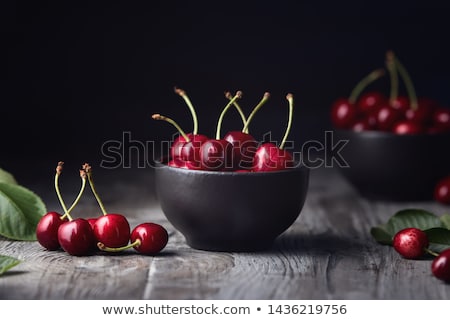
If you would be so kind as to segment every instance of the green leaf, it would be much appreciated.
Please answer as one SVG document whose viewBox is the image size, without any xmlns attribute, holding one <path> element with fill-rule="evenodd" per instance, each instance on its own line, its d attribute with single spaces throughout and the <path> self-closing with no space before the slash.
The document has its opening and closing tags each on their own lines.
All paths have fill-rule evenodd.
<svg viewBox="0 0 450 320">
<path fill-rule="evenodd" d="M 386 225 L 386 229 L 389 234 L 393 236 L 399 231 L 403 229 L 412 227 L 417 228 L 423 230 L 434 228 L 440 228 L 445 227 L 443 222 L 434 214 L 425 210 L 419 209 L 405 209 L 398 212 L 389 219 Z"/>
<path fill-rule="evenodd" d="M 450 230 L 445 228 L 431 228 L 433 229 L 424 230 L 428 237 L 429 243 L 430 243 L 429 248 L 432 251 L 437 252 L 441 252 L 446 249 L 450 248 Z"/>
<path fill-rule="evenodd" d="M 6 271 L 19 264 L 21 261 L 12 257 L 11 257 L 0 255 L 0 275 L 6 272 Z"/>
<path fill-rule="evenodd" d="M 31 241 L 36 239 L 35 230 L 40 219 L 46 212 L 46 208 L 41 198 L 27 188 L 17 185 L 4 183 L 0 183 L 0 235 L 13 240 L 27 240 Z"/>
<path fill-rule="evenodd" d="M 9 184 L 13 184 L 17 185 L 17 182 L 12 174 L 0 168 L 0 182 L 9 183 Z"/>
<path fill-rule="evenodd" d="M 450 214 L 445 214 L 440 217 L 440 218 L 444 225 L 447 229 L 450 229 Z"/>
<path fill-rule="evenodd" d="M 392 243 L 392 235 L 386 230 L 386 226 L 384 225 L 379 225 L 381 226 L 371 228 L 370 232 L 371 234 L 377 242 L 382 243 L 380 244 L 391 245 Z"/>
</svg>

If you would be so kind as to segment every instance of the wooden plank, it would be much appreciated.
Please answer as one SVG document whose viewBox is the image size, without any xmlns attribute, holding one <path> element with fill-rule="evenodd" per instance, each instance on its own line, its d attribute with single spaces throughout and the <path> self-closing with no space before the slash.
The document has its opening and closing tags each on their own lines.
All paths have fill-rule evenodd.
<svg viewBox="0 0 450 320">
<path fill-rule="evenodd" d="M 146 176 L 138 174 L 108 187 L 110 191 L 105 198 L 105 205 L 128 216 L 132 226 L 145 221 L 152 221 L 163 224 L 169 231 L 170 239 L 167 247 L 161 254 L 154 257 L 140 255 L 132 250 L 116 255 L 102 253 L 87 257 L 73 257 L 61 252 L 48 252 L 34 242 L 15 242 L 0 238 L 0 253 L 10 255 L 23 260 L 21 264 L 0 277 L 0 299 L 7 299 L 450 299 L 450 287 L 431 275 L 431 260 L 403 260 L 392 248 L 377 244 L 369 234 L 370 227 L 385 221 L 398 210 L 408 207 L 420 207 L 442 214 L 446 208 L 433 202 L 407 203 L 371 202 L 359 197 L 351 187 L 333 170 L 322 169 L 313 172 L 309 194 L 303 211 L 294 225 L 278 238 L 270 250 L 254 253 L 229 253 L 194 250 L 187 246 L 182 235 L 168 223 L 156 202 Z M 78 214 L 89 216 L 98 211 L 95 200 L 88 195 L 78 209 Z M 44 197 L 51 208 L 59 207 L 50 191 Z"/>
</svg>

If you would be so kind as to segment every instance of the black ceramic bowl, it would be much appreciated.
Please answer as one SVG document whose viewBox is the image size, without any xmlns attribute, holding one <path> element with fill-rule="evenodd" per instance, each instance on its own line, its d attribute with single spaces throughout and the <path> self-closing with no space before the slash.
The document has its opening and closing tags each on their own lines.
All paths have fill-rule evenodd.
<svg viewBox="0 0 450 320">
<path fill-rule="evenodd" d="M 366 198 L 383 200 L 404 201 L 414 201 L 431 200 L 433 196 L 433 191 L 437 181 L 450 173 L 450 134 L 433 134 L 399 135 L 387 132 L 371 131 L 358 132 L 347 130 L 337 130 L 335 138 L 349 141 L 340 153 L 349 166 L 348 168 L 341 168 L 341 172 L 356 189 Z"/>
<path fill-rule="evenodd" d="M 254 251 L 266 249 L 272 244 L 276 237 L 289 228 L 298 217 L 302 209 L 306 197 L 309 179 L 309 170 L 302 166 L 295 168 L 274 172 L 259 173 L 245 172 L 221 172 L 189 170 L 171 167 L 161 163 L 156 163 L 155 178 L 157 196 L 163 211 L 170 223 L 185 236 L 188 245 L 197 249 L 213 251 Z"/>
</svg>

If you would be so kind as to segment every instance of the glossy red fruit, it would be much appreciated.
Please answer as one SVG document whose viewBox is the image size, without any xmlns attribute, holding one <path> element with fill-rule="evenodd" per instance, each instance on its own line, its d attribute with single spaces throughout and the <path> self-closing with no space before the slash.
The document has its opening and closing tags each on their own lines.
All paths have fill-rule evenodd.
<svg viewBox="0 0 450 320">
<path fill-rule="evenodd" d="M 423 126 L 419 124 L 411 121 L 410 121 L 405 120 L 398 122 L 394 125 L 393 129 L 393 133 L 402 135 L 405 134 L 419 134 L 424 132 Z"/>
<path fill-rule="evenodd" d="M 276 171 L 285 169 L 292 168 L 293 164 L 293 157 L 290 152 L 284 149 L 279 149 L 275 144 L 271 143 L 264 143 L 258 148 L 254 157 L 253 166 L 253 171 L 258 172 Z"/>
<path fill-rule="evenodd" d="M 405 114 L 405 118 L 410 121 L 423 125 L 428 126 L 430 122 L 431 123 L 434 110 L 434 106 L 433 105 L 423 104 L 419 104 L 417 108 L 418 109 L 410 109 L 406 110 Z"/>
<path fill-rule="evenodd" d="M 92 229 L 93 230 L 94 230 L 94 226 L 96 222 L 98 219 L 99 218 L 88 218 L 87 220 L 89 223 Z"/>
<path fill-rule="evenodd" d="M 358 132 L 366 131 L 368 130 L 372 130 L 376 127 L 372 124 L 375 123 L 368 118 L 370 117 L 365 117 L 367 118 L 360 119 L 355 122 L 354 123 L 351 127 L 352 130 Z"/>
<path fill-rule="evenodd" d="M 357 118 L 357 112 L 356 107 L 352 104 L 346 99 L 338 99 L 333 103 L 331 110 L 331 120 L 334 127 L 341 129 L 348 129 L 354 122 Z"/>
<path fill-rule="evenodd" d="M 377 127 L 379 130 L 388 131 L 392 131 L 394 124 L 398 121 L 402 119 L 402 113 L 399 111 L 391 107 L 386 105 L 379 108 L 376 114 L 376 123 Z"/>
<path fill-rule="evenodd" d="M 90 254 L 96 246 L 96 240 L 92 229 L 88 221 L 81 218 L 79 218 L 65 223 L 60 226 L 58 230 L 58 239 L 60 244 L 64 251 L 71 255 L 78 256 L 82 256 Z"/>
<path fill-rule="evenodd" d="M 398 97 L 392 100 L 390 100 L 390 106 L 395 109 L 401 111 L 399 112 L 405 113 L 410 107 L 410 103 L 408 98 L 404 96 L 398 96 Z"/>
<path fill-rule="evenodd" d="M 444 132 L 449 132 L 450 130 L 450 110 L 445 108 L 440 108 L 433 112 L 432 120 L 433 126 L 437 128 L 439 131 Z"/>
<path fill-rule="evenodd" d="M 102 216 L 95 222 L 93 231 L 95 236 L 98 241 L 103 243 L 105 246 L 113 248 L 125 246 L 127 245 L 130 237 L 130 226 L 128 221 L 125 216 L 115 213 L 109 213 L 106 215 Z"/>
<path fill-rule="evenodd" d="M 247 133 L 240 131 L 231 131 L 224 136 L 224 140 L 228 141 L 233 147 L 232 164 L 234 170 L 243 169 L 250 169 L 253 164 L 253 158 L 256 152 L 258 145 L 258 143 L 253 136 Z"/>
<path fill-rule="evenodd" d="M 450 204 L 450 176 L 447 176 L 439 181 L 436 185 L 434 191 L 434 199 L 438 202 L 439 202 L 443 204 Z"/>
<path fill-rule="evenodd" d="M 410 259 L 417 259 L 423 256 L 425 252 L 425 249 L 429 246 L 429 241 L 426 233 L 419 229 L 415 228 L 406 228 L 396 233 L 393 239 L 393 247 L 399 254 L 405 258 Z"/>
<path fill-rule="evenodd" d="M 144 254 L 155 254 L 159 252 L 164 249 L 168 242 L 168 233 L 166 229 L 159 224 L 151 223 L 142 223 L 134 228 L 131 233 L 130 241 L 133 243 L 138 239 L 141 243 L 133 248 L 137 251 Z"/>
<path fill-rule="evenodd" d="M 368 92 L 361 95 L 357 102 L 357 106 L 359 111 L 366 114 L 373 111 L 376 107 L 387 103 L 385 95 L 380 92 L 374 91 L 371 92 Z"/>
<path fill-rule="evenodd" d="M 203 143 L 200 150 L 201 166 L 203 170 L 219 171 L 226 170 L 230 170 L 233 168 L 232 166 L 233 146 L 227 141 L 223 139 L 210 139 Z"/>
<path fill-rule="evenodd" d="M 39 243 L 45 248 L 49 250 L 56 250 L 60 248 L 60 244 L 58 238 L 58 230 L 60 226 L 64 223 L 68 221 L 67 219 L 61 219 L 62 215 L 56 212 L 48 212 L 41 218 L 37 225 L 36 232 L 36 236 Z"/>
<path fill-rule="evenodd" d="M 443 251 L 433 260 L 431 267 L 432 272 L 435 277 L 441 280 L 448 282 L 450 282 L 450 249 L 447 249 Z"/>
</svg>

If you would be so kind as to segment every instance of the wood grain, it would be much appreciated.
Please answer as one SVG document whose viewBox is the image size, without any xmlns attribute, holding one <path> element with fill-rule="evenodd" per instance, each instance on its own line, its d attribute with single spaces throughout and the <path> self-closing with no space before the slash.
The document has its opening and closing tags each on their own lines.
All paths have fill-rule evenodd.
<svg viewBox="0 0 450 320">
<path fill-rule="evenodd" d="M 386 221 L 395 211 L 409 207 L 420 207 L 442 215 L 448 209 L 433 202 L 409 203 L 372 202 L 361 198 L 333 169 L 320 169 L 312 172 L 310 189 L 304 209 L 295 223 L 282 235 L 278 238 L 270 250 L 254 253 L 228 253 L 194 250 L 187 246 L 182 235 L 168 223 L 157 204 L 151 185 L 151 176 L 133 171 L 126 173 L 129 179 L 118 179 L 119 183 L 98 186 L 110 190 L 104 199 L 106 206 L 129 216 L 132 226 L 145 221 L 152 221 L 162 224 L 169 230 L 170 238 L 168 245 L 161 254 L 154 257 L 139 255 L 132 250 L 114 255 L 101 253 L 87 257 L 72 257 L 60 251 L 50 252 L 43 249 L 35 242 L 17 242 L 0 239 L 0 253 L 22 259 L 22 263 L 0 277 L 0 299 L 7 299 L 450 299 L 450 286 L 431 276 L 431 260 L 407 260 L 401 258 L 389 247 L 376 244 L 369 234 L 370 227 Z M 86 212 L 98 212 L 94 198 L 88 195 L 77 209 L 80 215 Z M 49 208 L 58 208 L 54 194 L 42 191 Z"/>
</svg>

